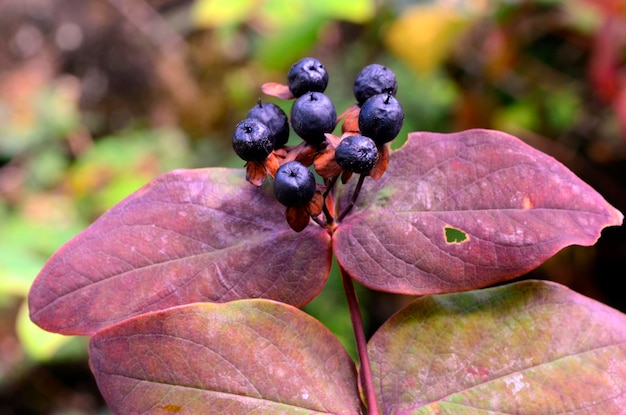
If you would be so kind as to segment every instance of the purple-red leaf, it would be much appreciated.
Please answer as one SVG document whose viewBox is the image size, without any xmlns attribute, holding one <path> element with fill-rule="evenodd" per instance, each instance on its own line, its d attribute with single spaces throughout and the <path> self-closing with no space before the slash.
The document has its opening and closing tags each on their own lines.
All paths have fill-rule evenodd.
<svg viewBox="0 0 626 415">
<path fill-rule="evenodd" d="M 626 315 L 554 283 L 527 281 L 506 286 L 471 292 L 422 297 L 390 319 L 377 331 L 368 344 L 378 402 L 382 414 L 531 414 L 614 415 L 623 414 L 626 407 Z"/>
<path fill-rule="evenodd" d="M 301 233 L 294 233 L 285 222 L 283 207 L 276 202 L 268 185 L 258 188 L 247 183 L 242 169 L 198 169 L 173 171 L 156 179 L 114 207 L 56 253 L 47 263 L 32 286 L 29 296 L 31 319 L 46 330 L 68 334 L 92 334 L 98 330 L 132 316 L 173 306 L 202 301 L 219 302 L 247 298 L 268 298 L 302 307 L 320 292 L 327 278 L 331 262 L 328 232 L 313 224 Z"/>
<path fill-rule="evenodd" d="M 412 133 L 404 146 L 390 155 L 389 168 L 379 181 L 366 180 L 353 211 L 339 225 L 334 235 L 334 251 L 340 264 L 354 278 L 366 286 L 378 290 L 417 295 L 460 291 L 481 287 L 518 276 L 532 270 L 567 245 L 593 245 L 604 227 L 621 224 L 623 216 L 594 190 L 556 160 L 532 148 L 516 138 L 501 132 L 484 130 L 469 130 L 456 134 Z M 339 213 L 349 204 L 353 186 L 343 188 L 338 204 Z"/>
<path fill-rule="evenodd" d="M 180 412 L 186 414 L 246 414 L 257 413 L 280 414 L 360 414 L 360 404 L 355 366 L 340 342 L 320 323 L 296 308 L 267 300 L 242 300 L 224 304 L 199 303 L 174 308 L 137 317 L 108 328 L 96 334 L 90 342 L 90 361 L 100 390 L 114 413 L 125 414 Z"/>
</svg>

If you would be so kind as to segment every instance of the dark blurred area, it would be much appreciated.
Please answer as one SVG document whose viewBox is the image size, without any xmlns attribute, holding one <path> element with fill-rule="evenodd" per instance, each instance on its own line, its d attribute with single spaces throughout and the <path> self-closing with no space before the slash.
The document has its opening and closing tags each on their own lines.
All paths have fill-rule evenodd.
<svg viewBox="0 0 626 415">
<path fill-rule="evenodd" d="M 450 132 L 477 127 L 498 129 L 514 135 L 561 161 L 620 210 L 626 213 L 626 4 L 622 0 L 444 1 L 293 1 L 288 8 L 279 0 L 229 2 L 209 0 L 0 0 L 0 415 L 27 414 L 108 414 L 87 364 L 86 339 L 62 337 L 43 332 L 29 322 L 25 300 L 30 284 L 51 254 L 110 207 L 159 174 L 171 169 L 213 166 L 242 167 L 229 145 L 233 128 L 260 96 L 262 82 L 283 82 L 292 63 L 304 56 L 315 56 L 327 65 L 331 78 L 328 91 L 339 112 L 353 103 L 352 83 L 360 68 L 374 61 L 392 67 L 399 81 L 398 97 L 407 115 L 401 136 L 420 130 Z M 626 264 L 626 232 L 623 227 L 608 228 L 594 247 L 569 247 L 524 278 L 550 279 L 626 312 L 626 296 L 620 284 Z M 350 347 L 352 333 L 338 277 L 331 277 L 326 291 L 306 309 L 325 323 Z M 410 298 L 360 290 L 370 333 Z"/>
</svg>

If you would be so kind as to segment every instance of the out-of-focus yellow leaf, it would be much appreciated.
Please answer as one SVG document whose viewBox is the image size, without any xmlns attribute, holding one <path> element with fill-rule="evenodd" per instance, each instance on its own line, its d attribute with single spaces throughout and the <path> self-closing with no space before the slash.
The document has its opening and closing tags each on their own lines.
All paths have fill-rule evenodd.
<svg viewBox="0 0 626 415">
<path fill-rule="evenodd" d="M 29 253 L 19 249 L 6 249 L 0 253 L 0 298 L 4 296 L 9 296 L 26 297 L 34 277 L 41 268 L 44 263 L 40 263 Z"/>
<path fill-rule="evenodd" d="M 304 0 L 265 0 L 259 14 L 261 24 L 268 33 L 275 33 L 290 25 L 294 26 L 307 19 L 311 15 L 310 8 L 311 4 L 307 4 Z"/>
<path fill-rule="evenodd" d="M 160 173 L 182 166 L 185 162 L 184 158 L 189 156 L 185 138 L 174 129 L 148 130 L 138 130 L 118 131 L 115 135 L 100 138 L 90 149 L 83 153 L 70 172 L 67 183 L 79 199 L 86 202 L 91 213 L 100 214 Z"/>
<path fill-rule="evenodd" d="M 246 20 L 259 2 L 256 0 L 195 0 L 191 13 L 193 21 L 196 25 L 203 27 L 217 27 L 241 22 Z"/>
<path fill-rule="evenodd" d="M 415 70 L 421 73 L 431 72 L 438 67 L 449 53 L 455 42 L 469 22 L 468 17 L 452 8 L 437 3 L 425 5 L 415 5 L 408 8 L 392 23 L 386 32 L 384 38 L 386 44 L 390 51 L 404 61 Z"/>
<path fill-rule="evenodd" d="M 319 0 L 310 2 L 312 8 L 317 14 L 334 19 L 348 21 L 356 23 L 362 23 L 372 19 L 375 13 L 375 8 L 372 0 L 352 0 L 348 1 L 326 0 Z"/>
<path fill-rule="evenodd" d="M 53 358 L 62 347 L 74 340 L 74 337 L 66 336 L 45 331 L 37 326 L 30 320 L 28 312 L 27 302 L 24 301 L 18 312 L 16 323 L 16 331 L 23 349 L 29 357 L 36 361 L 47 361 Z"/>
</svg>

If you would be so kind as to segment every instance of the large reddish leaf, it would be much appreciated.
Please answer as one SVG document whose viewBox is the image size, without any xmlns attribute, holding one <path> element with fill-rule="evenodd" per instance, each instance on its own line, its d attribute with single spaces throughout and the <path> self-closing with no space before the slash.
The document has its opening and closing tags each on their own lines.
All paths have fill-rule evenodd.
<svg viewBox="0 0 626 415">
<path fill-rule="evenodd" d="M 293 232 L 286 223 L 282 206 L 275 200 L 268 185 L 258 188 L 246 183 L 243 170 L 227 169 L 175 170 L 158 178 L 114 207 L 56 253 L 40 272 L 28 295 L 32 320 L 46 330 L 68 334 L 88 334 L 132 316 L 173 306 L 202 301 L 221 302 L 238 299 L 264 297 L 302 307 L 321 291 L 330 270 L 331 258 L 328 232 L 313 224 L 301 233 Z"/>
<path fill-rule="evenodd" d="M 622 415 L 626 406 L 626 315 L 554 283 L 528 281 L 474 292 L 422 297 L 397 314 L 380 328 L 368 344 L 378 402 L 382 413 L 423 414 L 521 414 Z"/>
<path fill-rule="evenodd" d="M 456 134 L 412 133 L 404 146 L 391 154 L 388 170 L 379 181 L 366 180 L 353 211 L 338 227 L 334 235 L 334 251 L 340 264 L 354 278 L 368 287 L 379 290 L 418 295 L 460 291 L 481 287 L 518 276 L 536 267 L 564 247 L 573 244 L 590 245 L 596 242 L 605 226 L 621 224 L 623 216 L 595 191 L 556 160 L 532 148 L 516 138 L 501 132 L 484 130 L 469 130 Z M 338 205 L 340 212 L 344 209 L 352 192 L 353 185 L 343 189 Z"/>
<path fill-rule="evenodd" d="M 125 414 L 177 412 L 187 414 L 244 414 L 257 413 L 280 414 L 358 414 L 360 410 L 355 365 L 338 340 L 320 323 L 296 308 L 267 300 L 243 300 L 224 304 L 192 304 L 137 317 L 101 331 L 92 338 L 90 345 L 90 361 L 100 390 L 114 413 Z"/>
</svg>

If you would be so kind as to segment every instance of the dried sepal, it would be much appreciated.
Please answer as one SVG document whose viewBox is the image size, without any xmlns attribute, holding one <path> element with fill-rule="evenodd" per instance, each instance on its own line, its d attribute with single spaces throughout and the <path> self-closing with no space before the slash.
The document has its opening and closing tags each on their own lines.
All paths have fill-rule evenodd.
<svg viewBox="0 0 626 415">
<path fill-rule="evenodd" d="M 275 152 L 272 152 L 264 162 L 266 169 L 267 174 L 268 174 L 273 178 L 274 178 L 279 167 L 281 163 L 282 158 L 278 156 Z"/>
<path fill-rule="evenodd" d="M 288 207 L 285 212 L 285 216 L 288 224 L 295 232 L 300 232 L 306 228 L 310 221 L 310 216 L 308 208 L 308 205 L 298 207 Z"/>
<path fill-rule="evenodd" d="M 281 165 L 291 161 L 297 161 L 308 167 L 313 164 L 315 156 L 319 150 L 318 146 L 313 146 L 305 142 L 301 142 L 299 145 L 293 146 L 283 148 L 281 152 L 277 153 L 277 156 L 280 158 L 279 163 Z"/>
<path fill-rule="evenodd" d="M 295 98 L 288 86 L 280 83 L 270 82 L 263 84 L 261 88 L 264 94 L 278 98 L 287 100 Z"/>
<path fill-rule="evenodd" d="M 319 215 L 322 213 L 323 207 L 324 199 L 323 195 L 321 191 L 317 190 L 311 200 L 307 206 L 307 209 L 310 215 L 314 217 Z"/>
<path fill-rule="evenodd" d="M 344 134 L 340 137 L 337 136 L 330 133 L 326 133 L 325 135 L 327 148 L 336 148 L 344 137 Z"/>
<path fill-rule="evenodd" d="M 338 176 L 342 172 L 342 168 L 336 163 L 335 158 L 335 151 L 333 148 L 329 148 L 318 153 L 314 160 L 313 164 L 316 172 L 323 178 L 330 178 Z"/>
<path fill-rule="evenodd" d="M 275 150 L 270 153 L 264 161 L 249 161 L 245 164 L 246 174 L 246 180 L 257 187 L 262 185 L 269 174 L 273 178 L 274 178 L 279 167 L 282 163 L 282 158 L 277 155 L 277 151 Z"/>
<path fill-rule="evenodd" d="M 320 190 L 316 190 L 315 194 L 309 202 L 303 206 L 299 207 L 288 207 L 285 212 L 285 216 L 288 224 L 295 232 L 300 232 L 306 228 L 310 222 L 310 217 L 316 217 L 321 214 L 323 210 L 324 198 L 322 193 Z"/>
<path fill-rule="evenodd" d="M 326 210 L 329 212 L 334 213 L 335 211 L 335 198 L 331 197 L 326 197 L 324 202 L 326 207 Z"/>
<path fill-rule="evenodd" d="M 295 160 L 298 161 L 307 167 L 313 165 L 315 158 L 319 151 L 318 147 L 306 143 L 302 143 L 304 144 L 300 149 L 295 155 Z"/>
<path fill-rule="evenodd" d="M 338 121 L 343 119 L 342 130 L 343 133 L 349 132 L 358 134 L 360 130 L 358 120 L 360 111 L 360 107 L 355 104 L 348 108 L 341 114 L 338 117 Z"/>
<path fill-rule="evenodd" d="M 273 153 L 278 159 L 284 159 L 287 157 L 288 151 L 287 147 L 281 147 L 279 148 L 274 150 Z"/>
<path fill-rule="evenodd" d="M 246 180 L 250 183 L 258 187 L 262 185 L 266 178 L 268 173 L 268 171 L 265 165 L 265 162 L 249 161 L 245 164 L 246 174 Z"/>
<path fill-rule="evenodd" d="M 386 170 L 388 165 L 389 159 L 389 149 L 388 144 L 378 145 L 377 147 L 379 154 L 379 158 L 377 162 L 372 169 L 369 174 L 370 177 L 375 180 L 379 180 L 382 176 Z"/>
</svg>

